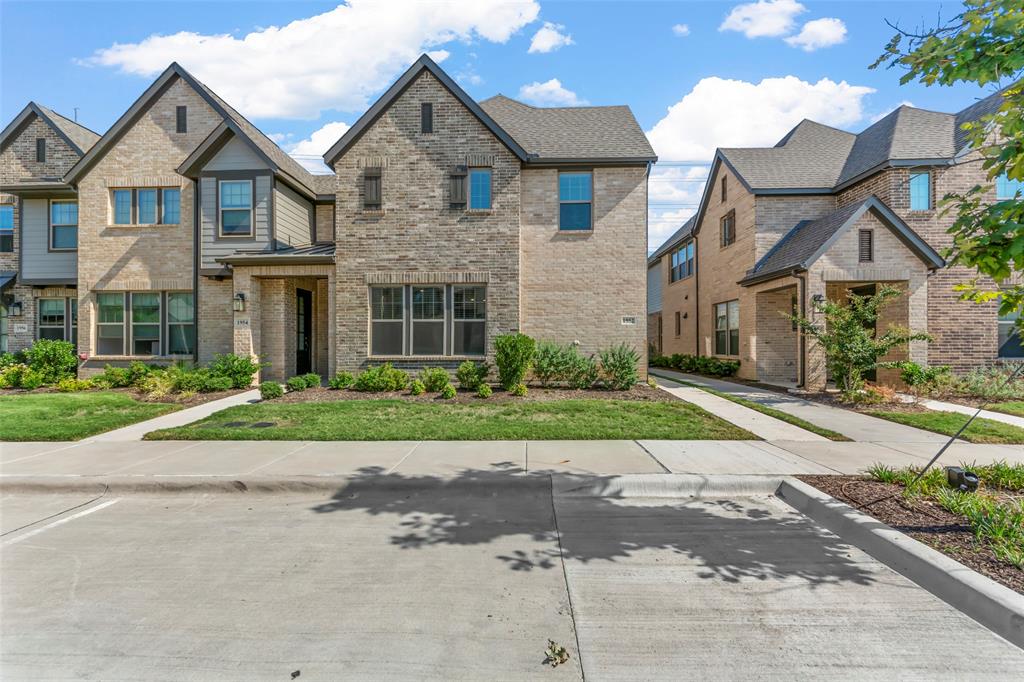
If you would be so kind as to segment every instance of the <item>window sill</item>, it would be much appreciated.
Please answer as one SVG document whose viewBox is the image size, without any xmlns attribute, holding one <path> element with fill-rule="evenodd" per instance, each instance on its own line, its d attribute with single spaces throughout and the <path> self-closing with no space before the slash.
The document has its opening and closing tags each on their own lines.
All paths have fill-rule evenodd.
<svg viewBox="0 0 1024 682">
<path fill-rule="evenodd" d="M 85 362 L 96 361 L 168 361 L 191 360 L 195 359 L 193 355 L 166 355 L 162 356 L 158 355 L 90 355 Z"/>
<path fill-rule="evenodd" d="M 565 229 L 559 228 L 557 231 L 558 234 L 565 235 L 591 235 L 595 232 L 593 228 L 587 229 Z"/>
<path fill-rule="evenodd" d="M 111 223 L 106 226 L 107 229 L 138 228 L 173 228 L 180 227 L 181 223 L 168 223 L 146 224 L 115 224 Z"/>
<path fill-rule="evenodd" d="M 370 361 L 393 362 L 429 362 L 452 361 L 463 361 L 467 360 L 480 361 L 485 359 L 486 355 L 369 355 L 366 360 Z"/>
<path fill-rule="evenodd" d="M 470 215 L 488 215 L 493 213 L 493 209 L 466 209 L 466 213 Z"/>
<path fill-rule="evenodd" d="M 374 217 L 386 215 L 386 211 L 383 209 L 362 209 L 359 214 L 366 216 L 372 216 Z"/>
</svg>

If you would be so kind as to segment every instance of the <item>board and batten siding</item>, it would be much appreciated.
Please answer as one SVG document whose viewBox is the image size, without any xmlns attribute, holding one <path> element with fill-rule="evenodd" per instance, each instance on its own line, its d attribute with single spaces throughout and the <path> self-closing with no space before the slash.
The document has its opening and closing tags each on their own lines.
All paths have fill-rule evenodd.
<svg viewBox="0 0 1024 682">
<path fill-rule="evenodd" d="M 662 310 L 662 261 L 660 260 L 648 267 L 647 274 L 647 310 L 648 314 L 659 312 Z"/>
<path fill-rule="evenodd" d="M 215 260 L 227 256 L 240 250 L 251 251 L 272 250 L 271 202 L 273 191 L 273 177 L 269 174 L 257 175 L 253 178 L 253 215 L 254 233 L 252 237 L 219 237 L 218 183 L 220 179 L 238 179 L 236 175 L 220 178 L 216 175 L 204 175 L 200 179 L 201 269 L 219 269 L 224 266 Z"/>
<path fill-rule="evenodd" d="M 290 188 L 276 180 L 275 185 L 274 207 L 275 217 L 275 239 L 279 247 L 306 245 L 313 243 L 313 232 L 315 220 L 314 208 L 312 204 Z"/>
<path fill-rule="evenodd" d="M 21 205 L 21 236 L 22 262 L 20 279 L 29 282 L 38 283 L 57 282 L 77 279 L 77 251 L 49 251 L 49 227 L 48 220 L 49 202 L 45 199 L 24 199 Z"/>
<path fill-rule="evenodd" d="M 203 171 L 228 171 L 245 170 L 268 169 L 267 165 L 252 149 L 248 144 L 235 136 L 226 143 L 208 163 L 203 167 Z"/>
</svg>

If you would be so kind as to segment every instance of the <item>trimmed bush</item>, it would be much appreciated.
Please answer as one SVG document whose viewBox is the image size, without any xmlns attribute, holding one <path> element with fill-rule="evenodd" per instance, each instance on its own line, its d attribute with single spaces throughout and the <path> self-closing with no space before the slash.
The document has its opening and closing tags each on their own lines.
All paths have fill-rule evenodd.
<svg viewBox="0 0 1024 682">
<path fill-rule="evenodd" d="M 573 353 L 570 357 L 570 364 L 569 373 L 566 380 L 569 387 L 575 389 L 587 389 L 592 387 L 597 381 L 599 377 L 599 368 L 598 363 L 593 356 L 584 357 L 573 347 Z"/>
<path fill-rule="evenodd" d="M 697 356 L 685 354 L 674 354 L 670 356 L 657 356 L 649 362 L 649 366 L 670 368 L 684 372 L 719 377 L 726 377 L 735 375 L 740 366 L 740 361 L 724 360 L 709 356 Z"/>
<path fill-rule="evenodd" d="M 489 384 L 483 383 L 477 388 L 476 395 L 480 398 L 485 399 L 489 398 L 492 394 L 492 390 Z"/>
<path fill-rule="evenodd" d="M 572 354 L 580 355 L 574 345 L 563 345 L 548 341 L 542 341 L 537 344 L 532 370 L 533 375 L 542 386 L 546 387 L 558 382 L 567 381 L 570 374 L 573 361 Z"/>
<path fill-rule="evenodd" d="M 461 363 L 456 372 L 456 377 L 460 386 L 464 389 L 472 391 L 477 389 L 485 382 L 490 370 L 490 365 L 486 362 L 479 363 L 468 360 Z"/>
<path fill-rule="evenodd" d="M 39 375 L 45 384 L 55 384 L 62 379 L 75 376 L 77 372 L 77 359 L 74 345 L 67 341 L 39 339 L 32 346 L 23 351 L 25 362 L 31 369 Z"/>
<path fill-rule="evenodd" d="M 375 392 L 402 391 L 408 387 L 410 378 L 407 372 L 393 367 L 390 363 L 385 363 L 379 366 L 369 368 L 358 375 L 354 384 L 354 389 L 358 391 Z"/>
<path fill-rule="evenodd" d="M 318 388 L 322 386 L 322 379 L 320 375 L 316 373 L 306 373 L 301 377 L 305 380 L 307 388 Z"/>
<path fill-rule="evenodd" d="M 447 383 L 440 391 L 440 397 L 444 399 L 449 400 L 456 398 L 456 389 L 451 383 Z"/>
<path fill-rule="evenodd" d="M 496 355 L 495 360 L 498 370 L 498 382 L 505 390 L 510 390 L 518 384 L 522 384 L 532 364 L 536 350 L 536 342 L 530 337 L 521 333 L 498 335 L 495 340 Z"/>
<path fill-rule="evenodd" d="M 215 355 L 208 369 L 213 375 L 228 377 L 231 381 L 232 387 L 240 389 L 250 387 L 256 374 L 261 366 L 249 357 L 232 354 Z"/>
<path fill-rule="evenodd" d="M 519 397 L 525 397 L 528 391 L 527 387 L 525 383 L 519 383 L 514 385 L 509 391 L 511 395 Z"/>
<path fill-rule="evenodd" d="M 0 388 L 21 388 L 23 376 L 31 370 L 27 365 L 20 363 L 15 363 L 7 366 L 0 370 Z"/>
<path fill-rule="evenodd" d="M 74 392 L 85 391 L 94 387 L 92 381 L 68 377 L 59 381 L 56 385 L 56 389 L 61 392 Z"/>
<path fill-rule="evenodd" d="M 424 367 L 420 373 L 419 378 L 428 392 L 439 392 L 443 390 L 445 386 L 450 384 L 450 377 L 448 373 L 445 369 L 438 367 Z"/>
<path fill-rule="evenodd" d="M 639 381 L 638 366 L 640 357 L 636 350 L 627 344 L 623 343 L 600 351 L 601 367 L 604 374 L 604 382 L 611 388 L 617 390 L 629 390 Z"/>
<path fill-rule="evenodd" d="M 900 370 L 900 378 L 913 392 L 927 394 L 934 392 L 942 387 L 952 383 L 952 377 L 950 367 L 945 365 L 930 366 L 926 367 L 911 361 L 899 361 L 892 365 Z"/>
<path fill-rule="evenodd" d="M 102 374 L 97 376 L 96 380 L 111 388 L 122 388 L 131 386 L 133 378 L 129 372 L 128 368 L 116 367 L 109 365 L 106 365 Z"/>
<path fill-rule="evenodd" d="M 285 382 L 289 390 L 299 392 L 306 390 L 307 386 L 305 378 L 302 376 L 295 376 L 290 378 Z"/>
<path fill-rule="evenodd" d="M 0 370 L 6 369 L 8 367 L 17 364 L 22 364 L 22 358 L 17 354 L 9 352 L 0 353 Z"/>
<path fill-rule="evenodd" d="M 259 388 L 262 399 L 267 400 L 282 397 L 284 393 L 283 387 L 280 383 L 273 381 L 265 381 L 260 384 Z"/>
<path fill-rule="evenodd" d="M 222 376 L 207 373 L 203 375 L 203 381 L 199 392 L 211 392 L 228 391 L 236 388 L 233 381 L 230 377 Z"/>
<path fill-rule="evenodd" d="M 423 382 L 417 379 L 412 381 L 410 387 L 410 394 L 414 396 L 418 396 L 424 394 L 426 391 L 426 389 Z"/>
<path fill-rule="evenodd" d="M 355 377 L 350 372 L 344 371 L 339 371 L 337 374 L 329 379 L 328 384 L 329 388 L 335 390 L 342 390 L 351 387 L 355 381 Z"/>
</svg>

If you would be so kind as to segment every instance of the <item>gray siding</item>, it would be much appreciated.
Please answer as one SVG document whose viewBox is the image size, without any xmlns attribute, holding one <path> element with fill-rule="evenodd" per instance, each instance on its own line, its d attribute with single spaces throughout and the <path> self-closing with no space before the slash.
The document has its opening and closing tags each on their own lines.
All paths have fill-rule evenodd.
<svg viewBox="0 0 1024 682">
<path fill-rule="evenodd" d="M 257 175 L 253 180 L 254 197 L 254 236 L 250 238 L 241 238 L 235 237 L 223 238 L 219 237 L 217 202 L 218 176 L 204 176 L 200 178 L 201 268 L 206 269 L 223 267 L 215 259 L 227 256 L 239 250 L 272 250 L 271 208 L 273 179 L 271 175 Z"/>
<path fill-rule="evenodd" d="M 48 251 L 49 232 L 48 217 L 49 205 L 47 199 L 27 199 L 22 202 L 21 229 L 22 264 L 20 278 L 30 282 L 57 282 L 77 278 L 77 251 L 58 251 L 52 252 Z"/>
<path fill-rule="evenodd" d="M 647 273 L 647 310 L 648 314 L 658 312 L 662 310 L 662 261 L 660 260 L 648 268 Z"/>
<path fill-rule="evenodd" d="M 274 202 L 275 236 L 278 246 L 303 245 L 312 243 L 313 239 L 314 209 L 313 205 L 291 189 L 280 182 L 276 182 Z"/>
<path fill-rule="evenodd" d="M 222 171 L 266 169 L 267 165 L 256 154 L 249 145 L 238 138 L 233 138 L 204 166 L 203 171 Z"/>
</svg>

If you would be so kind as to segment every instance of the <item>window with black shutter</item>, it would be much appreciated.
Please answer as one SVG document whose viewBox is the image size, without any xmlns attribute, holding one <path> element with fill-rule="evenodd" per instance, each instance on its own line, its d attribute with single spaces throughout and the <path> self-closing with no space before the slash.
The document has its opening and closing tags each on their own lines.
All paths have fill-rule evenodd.
<svg viewBox="0 0 1024 682">
<path fill-rule="evenodd" d="M 381 181 L 381 168 L 367 168 L 364 172 L 364 200 L 363 205 L 365 210 L 380 210 L 382 204 Z"/>
<path fill-rule="evenodd" d="M 859 262 L 873 262 L 873 230 L 859 230 Z"/>
<path fill-rule="evenodd" d="M 187 133 L 187 106 L 176 106 L 176 133 Z"/>
<path fill-rule="evenodd" d="M 450 204 L 454 207 L 464 207 L 467 202 L 467 175 L 468 171 L 466 166 L 455 166 L 451 169 L 450 176 Z"/>
<path fill-rule="evenodd" d="M 721 246 L 724 247 L 728 246 L 735 242 L 736 237 L 735 218 L 735 211 L 731 211 L 722 217 L 720 225 Z"/>
<path fill-rule="evenodd" d="M 727 177 L 723 177 L 721 180 L 721 201 L 724 202 L 727 200 Z"/>
<path fill-rule="evenodd" d="M 36 138 L 36 162 L 46 162 L 46 142 L 45 138 Z"/>
<path fill-rule="evenodd" d="M 433 133 L 433 112 L 431 103 L 421 103 L 421 133 Z"/>
</svg>

